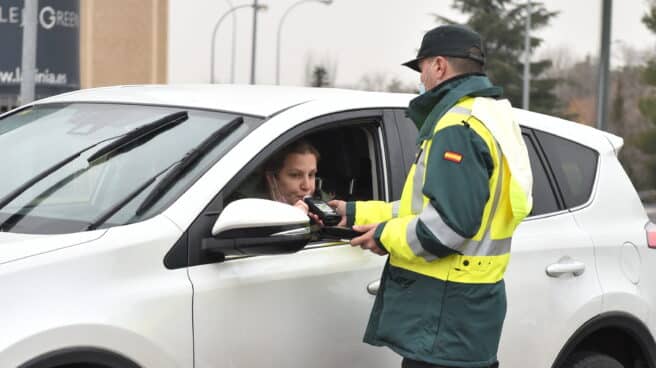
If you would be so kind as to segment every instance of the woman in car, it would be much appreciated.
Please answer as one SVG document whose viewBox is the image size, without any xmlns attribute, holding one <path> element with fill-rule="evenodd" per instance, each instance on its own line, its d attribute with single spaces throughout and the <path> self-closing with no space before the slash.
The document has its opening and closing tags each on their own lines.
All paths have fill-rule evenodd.
<svg viewBox="0 0 656 368">
<path fill-rule="evenodd" d="M 307 204 L 302 200 L 307 196 L 312 196 L 315 191 L 315 182 L 317 170 L 317 164 L 320 157 L 319 153 L 315 147 L 305 140 L 299 140 L 289 145 L 273 156 L 266 164 L 264 168 L 264 175 L 270 199 L 292 205 L 300 209 L 311 216 L 313 219 L 318 220 L 314 215 L 310 213 Z"/>
</svg>

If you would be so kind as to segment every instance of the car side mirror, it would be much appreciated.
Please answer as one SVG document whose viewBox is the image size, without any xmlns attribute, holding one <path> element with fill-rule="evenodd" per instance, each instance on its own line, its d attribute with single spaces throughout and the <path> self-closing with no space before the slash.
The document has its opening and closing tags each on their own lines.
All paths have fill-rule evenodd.
<svg viewBox="0 0 656 368">
<path fill-rule="evenodd" d="M 305 247 L 311 238 L 310 224 L 308 216 L 297 208 L 286 204 L 269 200 L 248 198 L 234 201 L 226 206 L 212 228 L 212 237 L 204 239 L 201 247 L 203 251 L 218 255 L 268 255 L 294 253 Z"/>
</svg>

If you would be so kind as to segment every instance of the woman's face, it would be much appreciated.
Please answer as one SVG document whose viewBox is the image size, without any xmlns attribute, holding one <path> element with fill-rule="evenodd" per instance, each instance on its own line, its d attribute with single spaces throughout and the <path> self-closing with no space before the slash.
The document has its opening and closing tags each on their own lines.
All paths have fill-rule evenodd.
<svg viewBox="0 0 656 368">
<path fill-rule="evenodd" d="M 279 198 L 274 198 L 292 205 L 306 196 L 311 195 L 315 189 L 315 178 L 317 170 L 317 161 L 315 155 L 311 153 L 291 153 L 286 156 L 283 166 L 276 177 L 274 177 L 275 184 L 274 193 L 277 188 L 277 194 Z"/>
</svg>

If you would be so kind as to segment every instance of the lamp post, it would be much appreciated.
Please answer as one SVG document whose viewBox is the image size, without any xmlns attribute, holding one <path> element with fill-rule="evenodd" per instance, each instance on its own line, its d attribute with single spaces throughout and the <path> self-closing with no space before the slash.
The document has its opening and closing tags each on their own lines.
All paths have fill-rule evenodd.
<svg viewBox="0 0 656 368">
<path fill-rule="evenodd" d="M 278 28 L 277 33 L 277 43 L 276 66 L 276 85 L 280 85 L 280 56 L 281 34 L 281 30 L 285 19 L 292 9 L 303 3 L 310 2 L 316 2 L 321 3 L 327 5 L 331 5 L 334 0 L 300 0 L 289 7 L 285 12 L 281 18 Z"/>
<path fill-rule="evenodd" d="M 218 29 L 220 25 L 226 17 L 238 9 L 248 7 L 252 7 L 256 11 L 266 9 L 267 5 L 257 5 L 257 0 L 255 0 L 254 4 L 241 5 L 233 7 L 227 11 L 220 17 L 215 25 L 212 36 L 211 47 L 211 59 L 210 82 L 215 84 L 214 64 L 215 66 L 215 46 L 216 34 Z M 233 40 L 233 59 L 234 57 L 234 38 Z M 234 58 L 233 60 L 233 66 L 234 64 Z M 233 76 L 230 78 L 234 78 L 234 74 Z"/>
<path fill-rule="evenodd" d="M 20 104 L 26 104 L 33 101 L 35 97 L 36 57 L 37 47 L 37 35 L 38 21 L 37 16 L 39 3 L 38 0 L 25 0 L 23 16 L 24 21 L 22 42 L 23 42 L 21 71 L 22 77 L 20 84 Z"/>
<path fill-rule="evenodd" d="M 597 120 L 596 125 L 597 129 L 603 130 L 607 130 L 607 105 L 609 84 L 610 54 L 610 46 L 612 11 L 612 0 L 602 0 L 602 20 L 601 39 L 597 87 L 597 97 L 596 116 Z"/>
<path fill-rule="evenodd" d="M 255 84 L 256 57 L 256 52 L 257 30 L 257 19 L 258 11 L 265 10 L 269 7 L 266 5 L 259 5 L 258 2 L 260 0 L 253 0 L 254 2 L 252 6 L 254 11 L 253 12 L 253 19 L 252 42 L 251 65 L 250 84 Z"/>
<path fill-rule="evenodd" d="M 527 110 L 529 109 L 530 97 L 530 58 L 531 54 L 530 45 L 531 15 L 532 9 L 531 0 L 527 0 L 526 19 L 525 42 L 525 56 L 523 74 L 523 108 Z"/>
<path fill-rule="evenodd" d="M 232 29 L 233 27 L 232 33 L 231 56 L 230 79 L 230 83 L 234 85 L 235 63 L 236 39 L 237 26 L 237 22 L 235 13 L 233 11 L 232 16 Z M 224 0 L 228 3 L 229 9 L 232 9 L 234 6 L 231 0 Z"/>
<path fill-rule="evenodd" d="M 233 7 L 227 11 L 220 17 L 215 25 L 212 36 L 211 47 L 211 60 L 210 81 L 212 84 L 215 83 L 215 74 L 214 70 L 215 60 L 215 43 L 217 30 L 224 19 L 233 12 L 241 8 L 252 7 L 252 5 L 241 5 L 239 6 Z"/>
</svg>

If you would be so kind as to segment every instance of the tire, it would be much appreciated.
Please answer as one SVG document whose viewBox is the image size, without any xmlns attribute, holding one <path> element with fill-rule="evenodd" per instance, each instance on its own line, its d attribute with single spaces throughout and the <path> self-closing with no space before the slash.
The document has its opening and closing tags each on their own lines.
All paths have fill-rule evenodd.
<svg viewBox="0 0 656 368">
<path fill-rule="evenodd" d="M 625 368 L 622 364 L 614 358 L 604 354 L 595 352 L 576 352 L 566 359 L 565 363 L 559 368 Z"/>
</svg>

